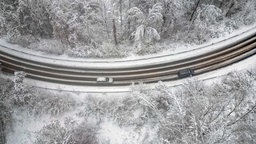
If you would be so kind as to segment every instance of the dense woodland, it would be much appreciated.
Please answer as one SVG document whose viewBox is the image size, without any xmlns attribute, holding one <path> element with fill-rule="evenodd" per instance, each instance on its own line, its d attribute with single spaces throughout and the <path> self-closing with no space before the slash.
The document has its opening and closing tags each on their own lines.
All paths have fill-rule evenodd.
<svg viewBox="0 0 256 144">
<path fill-rule="evenodd" d="M 132 91 L 128 96 L 120 96 L 110 99 L 109 95 L 97 97 L 89 94 L 82 99 L 78 93 L 80 100 L 69 94 L 63 92 L 53 93 L 24 85 L 23 80 L 27 74 L 20 72 L 16 72 L 13 80 L 0 78 L 0 144 L 10 143 L 15 144 L 17 138 L 20 144 L 125 144 L 214 144 L 218 143 L 251 144 L 256 143 L 256 90 L 256 74 L 254 70 L 241 73 L 235 72 L 231 73 L 218 82 L 210 85 L 192 78 L 181 86 L 174 88 L 167 87 L 164 83 L 160 82 L 153 88 L 141 84 L 131 87 Z M 213 38 L 218 38 L 242 27 L 256 23 L 256 0 L 250 0 L 121 0 L 0 0 L 0 36 L 11 43 L 15 43 L 27 48 L 39 50 L 53 54 L 67 54 L 71 56 L 86 57 L 125 57 L 131 52 L 138 55 L 152 54 L 169 48 L 167 44 L 175 42 L 194 44 L 201 44 Z M 33 131 L 27 131 L 27 125 L 34 128 Z M 27 139 L 18 139 L 23 136 Z M 38 129 L 39 124 L 44 125 Z M 17 127 L 21 127 L 17 132 Z"/>
<path fill-rule="evenodd" d="M 182 42 L 192 44 L 202 44 L 212 38 L 217 38 L 241 27 L 241 26 L 253 24 L 256 18 L 256 0 L 63 0 L 0 0 L 0 34 L 10 42 L 19 44 L 32 49 L 38 49 L 49 53 L 60 54 L 64 53 L 72 56 L 87 57 L 124 57 L 132 53 L 140 55 L 155 53 L 169 48 L 168 43 L 177 42 Z M 161 45 L 166 42 L 167 45 Z"/>
<path fill-rule="evenodd" d="M 153 88 L 143 84 L 132 86 L 132 92 L 127 95 L 110 96 L 113 94 L 98 96 L 90 94 L 84 96 L 78 95 L 76 98 L 69 93 L 62 92 L 54 93 L 25 86 L 23 82 L 25 75 L 23 72 L 16 72 L 13 80 L 8 80 L 0 79 L 0 106 L 1 110 L 0 117 L 0 144 L 7 142 L 11 144 L 16 144 L 17 140 L 21 144 L 129 144 L 185 144 L 189 143 L 194 144 L 217 144 L 221 143 L 244 144 L 256 144 L 256 126 L 256 94 L 255 89 L 256 71 L 242 72 L 244 73 L 233 72 L 222 78 L 222 80 L 213 84 L 209 84 L 193 79 L 189 80 L 181 86 L 175 88 L 167 87 L 164 83 L 160 82 Z"/>
</svg>

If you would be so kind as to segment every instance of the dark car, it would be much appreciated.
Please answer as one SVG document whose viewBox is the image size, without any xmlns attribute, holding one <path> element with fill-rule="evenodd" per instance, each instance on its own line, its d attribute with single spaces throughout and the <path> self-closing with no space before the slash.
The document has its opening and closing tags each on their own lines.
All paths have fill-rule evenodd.
<svg viewBox="0 0 256 144">
<path fill-rule="evenodd" d="M 188 69 L 185 69 L 178 71 L 178 76 L 179 78 L 183 78 L 190 77 L 194 75 L 194 70 L 190 68 L 186 68 Z"/>
</svg>

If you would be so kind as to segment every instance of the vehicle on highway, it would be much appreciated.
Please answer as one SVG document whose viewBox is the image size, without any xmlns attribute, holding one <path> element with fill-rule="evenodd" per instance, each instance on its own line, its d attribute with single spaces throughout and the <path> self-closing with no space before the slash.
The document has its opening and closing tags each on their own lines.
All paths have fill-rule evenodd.
<svg viewBox="0 0 256 144">
<path fill-rule="evenodd" d="M 186 68 L 188 69 L 185 69 L 178 71 L 178 77 L 181 78 L 192 77 L 194 74 L 194 70 L 190 68 Z"/>
<path fill-rule="evenodd" d="M 113 78 L 109 77 L 98 77 L 96 81 L 98 83 L 113 83 Z"/>
</svg>

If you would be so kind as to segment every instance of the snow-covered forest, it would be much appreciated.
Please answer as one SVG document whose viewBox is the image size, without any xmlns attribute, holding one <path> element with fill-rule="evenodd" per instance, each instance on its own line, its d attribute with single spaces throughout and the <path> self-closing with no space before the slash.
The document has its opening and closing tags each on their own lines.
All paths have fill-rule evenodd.
<svg viewBox="0 0 256 144">
<path fill-rule="evenodd" d="M 0 117 L 1 131 L 1 136 L 6 135 L 6 139 L 9 144 L 151 144 L 184 144 L 188 143 L 195 144 L 213 144 L 217 143 L 248 144 L 252 144 L 256 143 L 256 125 L 255 121 L 256 115 L 256 71 L 248 71 L 246 72 L 234 72 L 227 75 L 218 82 L 211 84 L 200 81 L 192 78 L 181 86 L 174 88 L 167 87 L 164 83 L 160 82 L 152 89 L 145 85 L 133 86 L 130 94 L 119 95 L 108 94 L 101 96 L 89 94 L 82 95 L 63 92 L 47 92 L 47 91 L 24 86 L 22 81 L 25 75 L 21 72 L 17 72 L 13 80 L 5 80 L 1 79 L 0 100 L 1 113 Z M 2 139 L 1 144 L 6 140 Z"/>
<path fill-rule="evenodd" d="M 234 71 L 211 80 L 200 81 L 198 76 L 192 77 L 182 80 L 183 84 L 173 87 L 162 81 L 149 85 L 142 83 L 126 87 L 131 91 L 124 93 L 84 93 L 76 91 L 68 92 L 61 89 L 53 90 L 40 88 L 24 82 L 28 73 L 17 71 L 12 75 L 0 70 L 0 144 L 224 144 L 256 144 L 256 70 L 254 61 L 248 63 L 252 69 Z M 256 24 L 256 0 L 0 0 L 0 39 L 14 47 L 18 43 L 19 48 L 30 49 L 46 55 L 57 55 L 65 59 L 65 56 L 85 58 L 123 58 L 163 53 L 171 49 L 182 46 L 201 46 L 214 39 L 224 37 L 235 31 L 252 26 Z M 3 69 L 11 65 L 3 58 Z M 98 77 L 94 76 L 96 83 Z M 117 89 L 119 87 L 109 86 Z"/>
<path fill-rule="evenodd" d="M 170 49 L 173 43 L 200 44 L 208 41 L 213 38 L 217 38 L 225 35 L 244 26 L 255 23 L 256 17 L 256 0 L 157 0 L 60 0 L 0 0 L 0 33 L 1 37 L 12 43 L 16 43 L 24 47 L 41 51 L 52 54 L 64 54 L 77 57 L 88 57 L 92 58 L 99 57 L 125 57 L 132 54 L 139 55 L 145 55 L 159 52 Z"/>
</svg>

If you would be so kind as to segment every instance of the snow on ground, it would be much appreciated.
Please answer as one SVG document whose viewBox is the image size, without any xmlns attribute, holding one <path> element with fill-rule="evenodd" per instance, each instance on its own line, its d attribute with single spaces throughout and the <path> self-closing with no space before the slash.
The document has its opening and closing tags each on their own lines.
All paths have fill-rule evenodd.
<svg viewBox="0 0 256 144">
<path fill-rule="evenodd" d="M 43 116 L 37 116 L 29 114 L 29 112 L 25 110 L 21 112 L 20 110 L 18 111 L 14 111 L 12 115 L 13 117 L 12 131 L 7 135 L 7 144 L 33 144 L 36 139 L 37 133 L 38 132 L 46 125 L 47 125 L 56 120 L 58 120 L 63 123 L 60 123 L 63 125 L 65 118 L 70 117 L 74 118 L 77 122 L 81 122 L 83 119 L 76 116 L 75 112 L 76 113 L 82 107 L 77 107 L 74 111 L 68 112 L 64 114 L 59 116 L 55 116 L 55 117 L 48 114 L 44 114 Z M 86 96 L 89 96 L 86 94 L 81 94 L 62 92 L 55 91 L 51 91 L 52 94 L 63 95 L 67 94 L 73 98 L 78 102 L 83 101 Z"/>
<path fill-rule="evenodd" d="M 192 50 L 201 49 L 215 44 L 226 40 L 227 39 L 231 39 L 229 38 L 235 37 L 242 34 L 247 31 L 255 29 L 255 23 L 254 25 L 248 26 L 244 26 L 238 29 L 239 30 L 234 30 L 233 32 L 224 34 L 221 37 L 212 39 L 200 45 L 193 44 L 195 45 L 190 45 L 185 43 L 181 44 L 177 43 L 173 44 L 175 46 L 172 49 L 161 52 L 162 53 L 152 55 L 152 56 L 157 55 L 175 54 L 179 53 L 188 52 Z"/>
<path fill-rule="evenodd" d="M 27 116 L 27 114 L 25 113 L 19 113 L 15 112 L 17 113 L 12 114 L 13 118 L 13 123 L 12 127 L 13 129 L 11 133 L 7 135 L 7 144 L 33 144 L 33 142 L 35 141 L 36 135 L 35 131 L 36 132 L 41 129 L 42 129 L 44 125 L 49 124 L 53 119 L 53 118 L 49 116 L 39 117 Z"/>
</svg>

